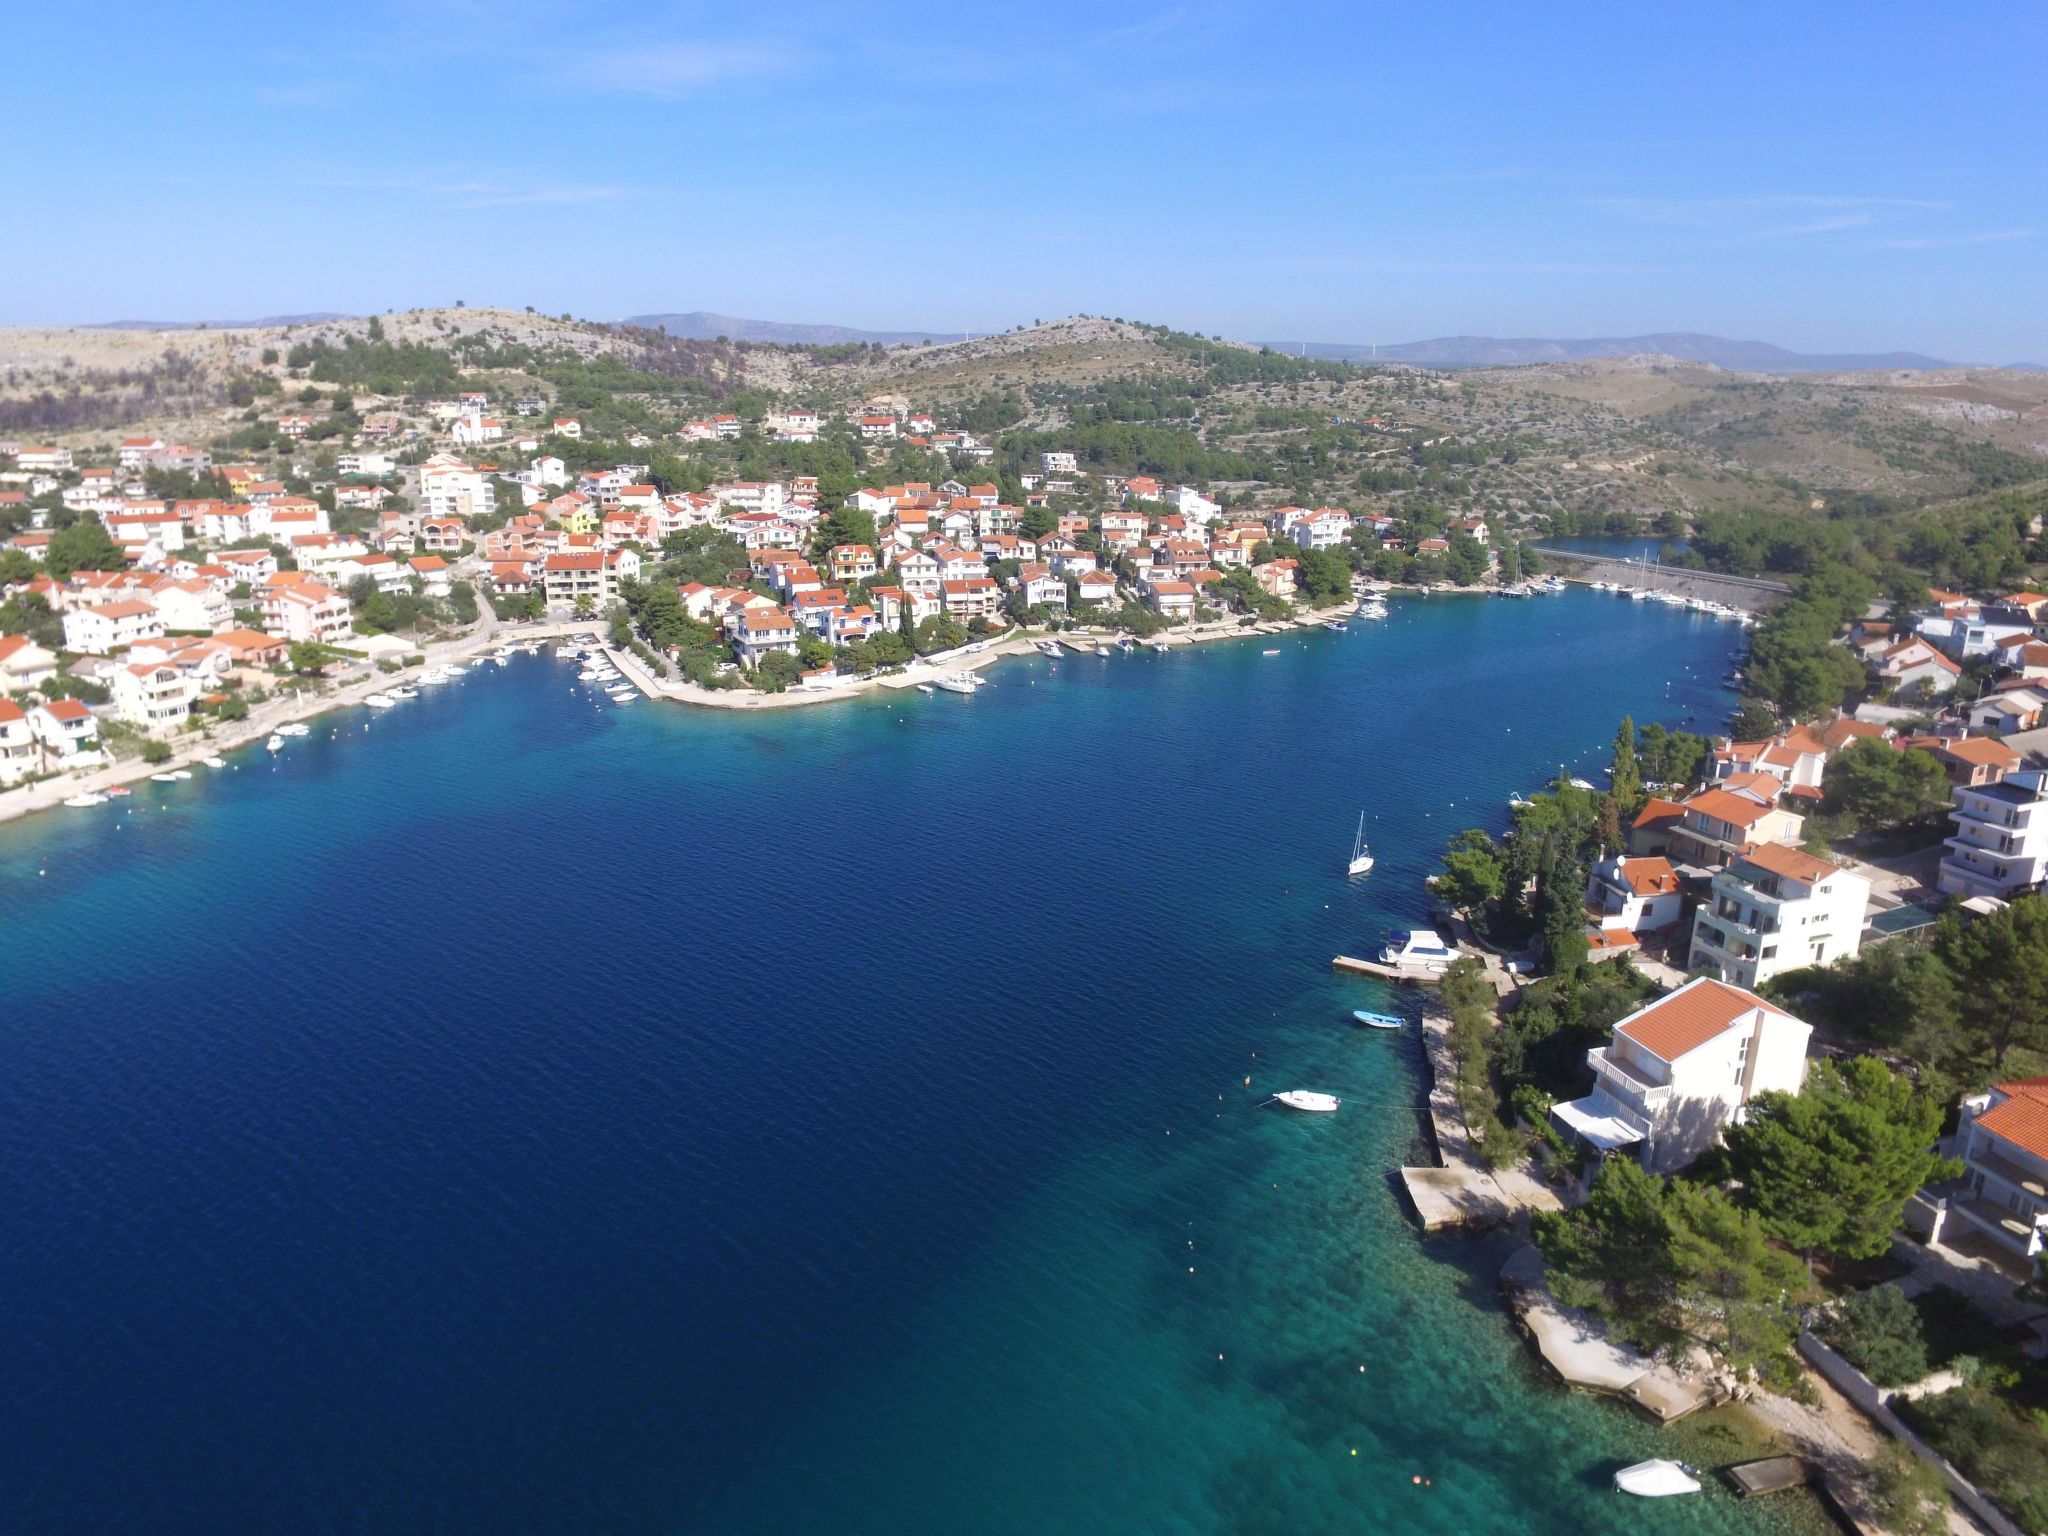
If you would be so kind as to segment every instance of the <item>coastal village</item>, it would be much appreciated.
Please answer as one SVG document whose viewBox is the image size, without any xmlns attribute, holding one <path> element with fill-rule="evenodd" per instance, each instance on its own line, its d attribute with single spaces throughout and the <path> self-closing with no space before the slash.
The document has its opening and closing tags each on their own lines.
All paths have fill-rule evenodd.
<svg viewBox="0 0 2048 1536">
<path fill-rule="evenodd" d="M 1397 589 L 1528 597 L 1575 579 L 1615 601 L 1664 601 L 1745 625 L 1768 650 L 1789 589 L 1764 582 L 1713 588 L 1711 573 L 1548 560 L 1540 516 L 1461 515 L 1426 521 L 1094 464 L 1058 447 L 1006 458 L 987 436 L 895 397 L 828 411 L 783 401 L 753 412 L 705 412 L 665 431 L 598 441 L 544 393 L 377 399 L 309 390 L 289 407 L 254 409 L 266 454 L 143 435 L 83 446 L 0 441 L 0 816 L 50 804 L 100 805 L 125 777 L 169 776 L 340 703 L 390 707 L 468 656 L 557 636 L 627 695 L 737 708 L 849 698 L 869 686 L 972 692 L 976 670 L 1014 649 L 1106 651 L 1373 623 Z M 1912 1134 L 1927 1133 L 1878 1242 L 1863 1233 L 1836 1289 L 1790 1332 L 1822 1408 L 1803 1407 L 1786 1363 L 1668 1323 L 1700 1298 L 1679 1290 L 1656 1328 L 1611 1302 L 1584 1247 L 1622 1166 L 1687 1187 L 1741 1155 L 1746 1130 L 1821 1089 L 1841 1103 L 1869 1041 L 1852 1016 L 1885 986 L 1939 964 L 1966 1017 L 1973 976 L 1970 945 L 2027 945 L 2048 860 L 2048 595 L 2016 587 L 1862 602 L 1819 639 L 1853 707 L 1760 709 L 1749 696 L 1730 734 L 1622 732 L 1605 788 L 1572 777 L 1507 806 L 1507 826 L 1463 833 L 1433 886 L 1440 927 L 1405 930 L 1347 970 L 1433 989 L 1425 1013 L 1439 1166 L 1403 1170 L 1425 1228 L 1516 1223 L 1533 1237 L 1503 1276 L 1532 1335 L 1566 1380 L 1627 1396 L 1663 1420 L 1727 1395 L 1756 1402 L 1855 1522 L 1888 1528 L 1858 1466 L 1875 1454 L 1870 1422 L 1914 1449 L 1974 1520 L 2005 1536 L 2030 1493 L 1978 1486 L 1940 1423 L 1894 1411 L 1838 1317 L 1887 1285 L 1910 1307 L 1968 1307 L 2013 1373 L 2038 1372 L 2048 1341 L 2040 1288 L 2048 1224 L 2048 1074 L 2003 1070 L 2006 1058 L 2048 1068 L 2039 1024 L 2011 1024 L 1988 1071 L 1962 1070 L 1895 1031 L 1878 1071 L 1923 1069 Z M 806 446 L 856 444 L 871 473 L 736 479 L 700 472 L 732 444 Z M 1931 1400 L 1960 1391 L 1978 1413 L 2021 1417 L 2009 1380 L 1956 1375 L 1952 1361 L 1910 1383 Z M 1540 1081 L 1502 1063 L 1540 1016 L 1563 1038 L 1596 1037 Z"/>
</svg>

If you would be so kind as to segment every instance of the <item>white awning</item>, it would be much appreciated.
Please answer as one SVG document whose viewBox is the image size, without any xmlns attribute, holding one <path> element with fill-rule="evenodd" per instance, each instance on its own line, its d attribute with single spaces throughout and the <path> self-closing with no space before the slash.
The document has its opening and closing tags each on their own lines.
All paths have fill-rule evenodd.
<svg viewBox="0 0 2048 1536">
<path fill-rule="evenodd" d="M 1607 1112 L 1612 1106 L 1596 1094 L 1574 1101 L 1556 1103 L 1552 1112 L 1589 1144 L 1603 1151 L 1610 1151 L 1645 1140 L 1645 1134 L 1618 1117 Z"/>
</svg>

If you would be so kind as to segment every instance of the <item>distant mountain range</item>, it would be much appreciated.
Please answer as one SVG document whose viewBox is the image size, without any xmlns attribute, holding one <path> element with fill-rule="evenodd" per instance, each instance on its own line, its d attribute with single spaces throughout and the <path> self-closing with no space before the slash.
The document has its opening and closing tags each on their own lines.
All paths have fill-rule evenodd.
<svg viewBox="0 0 2048 1536">
<path fill-rule="evenodd" d="M 1699 333 L 1677 332 L 1601 338 L 1509 338 L 1457 336 L 1382 345 L 1299 341 L 1265 343 L 1279 351 L 1340 361 L 1397 362 L 1449 370 L 1579 361 L 1649 354 L 1663 355 L 1737 371 L 1783 375 L 1824 372 L 1945 369 L 1964 365 L 1913 352 L 1807 354 L 1759 341 L 1737 340 Z M 719 337 L 761 343 L 820 346 L 859 344 L 951 343 L 966 339 L 969 333 L 912 329 L 877 331 L 838 325 L 789 323 L 696 311 L 631 315 L 618 324 L 664 330 L 678 339 L 707 340 Z M 136 330 L 235 329 L 309 324 L 349 317 L 333 311 L 253 319 L 188 322 L 132 319 L 106 322 L 86 328 Z M 2017 362 L 2002 366 L 2023 371 L 2047 371 L 2040 364 Z"/>
<path fill-rule="evenodd" d="M 1697 333 L 1659 333 L 1629 337 L 1572 339 L 1460 336 L 1397 344 L 1268 343 L 1278 350 L 1343 361 L 1395 361 L 1436 368 L 1457 369 L 1577 361 L 1657 353 L 1738 371 L 1775 374 L 1847 371 L 1943 369 L 1959 365 L 1917 353 L 1843 354 L 1802 354 L 1764 342 L 1735 340 Z"/>
<path fill-rule="evenodd" d="M 144 331 L 205 329 L 254 329 L 316 323 L 352 317 L 338 312 L 319 312 L 303 314 L 274 316 L 244 320 L 215 320 L 192 322 L 132 319 L 93 323 L 81 328 Z"/>
<path fill-rule="evenodd" d="M 735 341 L 821 346 L 874 343 L 885 345 L 926 342 L 942 343 L 966 340 L 966 333 L 929 330 L 873 331 L 835 325 L 788 323 L 757 320 L 699 311 L 684 313 L 645 314 L 627 317 L 621 324 L 661 330 L 678 339 L 707 340 L 722 336 Z"/>
</svg>

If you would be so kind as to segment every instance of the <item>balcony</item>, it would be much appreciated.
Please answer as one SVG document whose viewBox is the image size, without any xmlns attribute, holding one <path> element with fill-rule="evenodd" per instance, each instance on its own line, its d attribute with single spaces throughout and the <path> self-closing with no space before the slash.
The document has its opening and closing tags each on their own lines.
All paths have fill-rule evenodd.
<svg viewBox="0 0 2048 1536">
<path fill-rule="evenodd" d="M 1588 1060 L 1603 1088 L 1627 1108 L 1647 1117 L 1672 1097 L 1671 1086 L 1650 1083 L 1622 1065 L 1609 1048 L 1603 1047 L 1588 1051 Z"/>
</svg>

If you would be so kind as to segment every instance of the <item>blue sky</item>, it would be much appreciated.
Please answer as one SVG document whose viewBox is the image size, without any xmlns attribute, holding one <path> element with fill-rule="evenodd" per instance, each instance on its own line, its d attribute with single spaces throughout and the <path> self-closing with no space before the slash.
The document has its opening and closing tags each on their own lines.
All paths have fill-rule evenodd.
<svg viewBox="0 0 2048 1536">
<path fill-rule="evenodd" d="M 742 5 L 454 0 L 283 7 L 181 3 L 17 7 L 0 170 L 17 212 L 0 247 L 0 322 L 43 323 L 495 303 L 596 317 L 688 309 L 885 328 L 986 329 L 1077 311 L 1131 316 L 1247 338 L 1396 342 L 1449 333 L 1580 336 L 1695 329 L 1815 350 L 1909 348 L 1972 361 L 2048 360 L 2048 166 L 2039 125 L 2048 10 L 2033 0 L 1969 5 L 1314 4 Z"/>
</svg>

